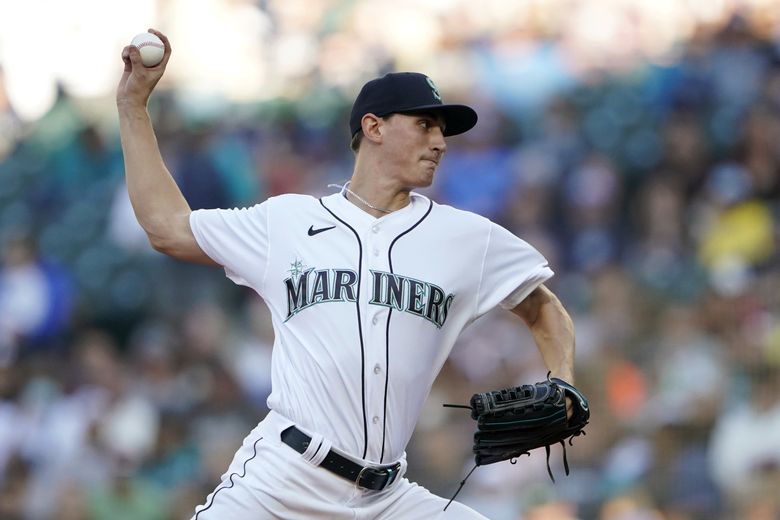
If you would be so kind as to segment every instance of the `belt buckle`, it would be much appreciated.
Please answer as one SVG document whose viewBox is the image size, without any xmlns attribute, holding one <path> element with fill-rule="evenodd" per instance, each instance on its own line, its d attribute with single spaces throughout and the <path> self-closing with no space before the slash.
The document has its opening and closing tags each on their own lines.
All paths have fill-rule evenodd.
<svg viewBox="0 0 780 520">
<path fill-rule="evenodd" d="M 356 484 L 360 487 L 371 490 L 379 491 L 387 487 L 393 483 L 397 477 L 400 471 L 400 462 L 393 465 L 380 468 L 366 466 L 361 469 L 356 480 Z M 363 480 L 367 472 L 374 477 L 369 480 Z"/>
</svg>

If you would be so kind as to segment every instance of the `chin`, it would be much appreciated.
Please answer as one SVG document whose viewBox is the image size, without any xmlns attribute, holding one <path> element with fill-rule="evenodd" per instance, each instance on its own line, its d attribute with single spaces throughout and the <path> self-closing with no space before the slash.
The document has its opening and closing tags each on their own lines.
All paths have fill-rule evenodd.
<svg viewBox="0 0 780 520">
<path fill-rule="evenodd" d="M 433 182 L 435 175 L 435 168 L 427 171 L 422 172 L 419 182 L 417 187 L 422 188 L 430 187 Z"/>
</svg>

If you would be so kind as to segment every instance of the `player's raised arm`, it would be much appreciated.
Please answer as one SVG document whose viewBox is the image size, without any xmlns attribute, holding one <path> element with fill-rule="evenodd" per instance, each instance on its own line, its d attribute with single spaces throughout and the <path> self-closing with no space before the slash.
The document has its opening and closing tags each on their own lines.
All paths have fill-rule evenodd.
<svg viewBox="0 0 780 520">
<path fill-rule="evenodd" d="M 122 52 L 124 71 L 118 86 L 116 99 L 119 117 L 120 136 L 124 159 L 126 179 L 129 195 L 136 217 L 148 236 L 151 244 L 155 249 L 178 259 L 212 265 L 217 265 L 199 247 L 190 228 L 189 219 L 191 209 L 163 162 L 147 109 L 147 102 L 154 88 L 162 76 L 171 54 L 171 46 L 166 36 L 150 28 L 150 32 L 158 36 L 164 45 L 162 60 L 154 66 L 144 66 L 139 48 L 132 45 L 125 47 Z"/>
</svg>

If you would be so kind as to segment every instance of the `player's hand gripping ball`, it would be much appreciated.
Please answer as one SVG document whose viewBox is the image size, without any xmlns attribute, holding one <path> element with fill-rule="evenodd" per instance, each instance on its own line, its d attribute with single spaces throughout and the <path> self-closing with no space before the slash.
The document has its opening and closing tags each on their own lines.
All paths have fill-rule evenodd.
<svg viewBox="0 0 780 520">
<path fill-rule="evenodd" d="M 160 38 L 149 32 L 137 34 L 132 40 L 131 44 L 139 49 L 143 65 L 147 67 L 153 67 L 160 63 L 164 54 L 164 45 Z"/>
</svg>

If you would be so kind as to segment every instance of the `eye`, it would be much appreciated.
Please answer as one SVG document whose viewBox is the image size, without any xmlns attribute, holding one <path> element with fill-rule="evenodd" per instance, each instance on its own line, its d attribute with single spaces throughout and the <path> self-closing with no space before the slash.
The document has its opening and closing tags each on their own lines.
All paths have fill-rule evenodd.
<svg viewBox="0 0 780 520">
<path fill-rule="evenodd" d="M 431 128 L 432 124 L 431 120 L 427 119 L 421 119 L 419 122 L 419 124 L 422 128 L 427 129 Z"/>
</svg>

